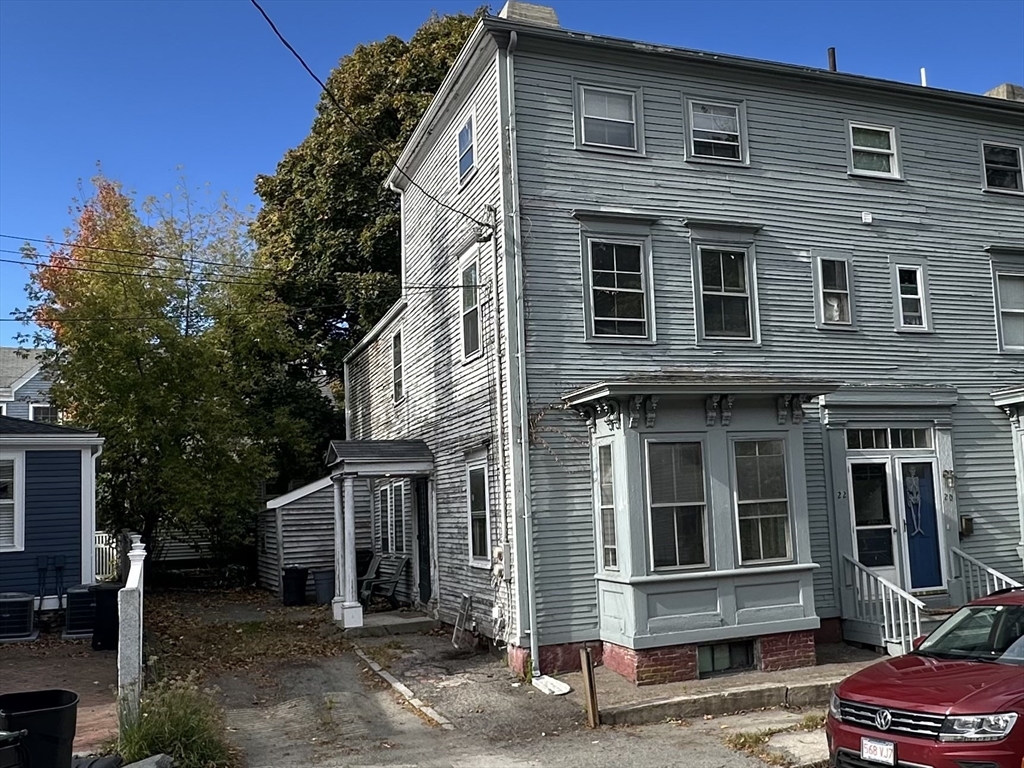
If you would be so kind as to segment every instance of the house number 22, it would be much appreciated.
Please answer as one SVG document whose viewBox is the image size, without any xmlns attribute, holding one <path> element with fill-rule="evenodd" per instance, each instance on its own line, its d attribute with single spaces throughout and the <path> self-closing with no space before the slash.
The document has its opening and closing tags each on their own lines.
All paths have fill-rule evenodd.
<svg viewBox="0 0 1024 768">
<path fill-rule="evenodd" d="M 837 490 L 837 499 L 843 499 L 847 498 L 847 491 L 843 490 L 839 490 L 838 492 Z"/>
</svg>

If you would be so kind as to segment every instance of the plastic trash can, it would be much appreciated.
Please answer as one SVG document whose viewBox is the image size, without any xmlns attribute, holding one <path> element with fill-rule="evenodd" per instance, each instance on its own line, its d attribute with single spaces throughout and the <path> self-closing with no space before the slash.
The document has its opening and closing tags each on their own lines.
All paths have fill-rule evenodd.
<svg viewBox="0 0 1024 768">
<path fill-rule="evenodd" d="M 94 616 L 92 636 L 92 649 L 97 650 L 116 650 L 118 645 L 119 625 L 117 595 L 122 585 L 115 583 L 98 583 L 90 586 L 89 590 L 95 599 Z"/>
<path fill-rule="evenodd" d="M 317 604 L 322 605 L 331 603 L 335 595 L 335 573 L 334 569 L 326 569 L 313 572 L 314 585 Z"/>
<path fill-rule="evenodd" d="M 309 570 L 308 568 L 295 565 L 286 565 L 283 570 L 282 591 L 282 600 L 284 605 L 289 606 L 305 605 L 306 600 L 306 586 Z"/>
<path fill-rule="evenodd" d="M 29 733 L 22 741 L 32 766 L 51 768 L 71 768 L 79 697 L 75 692 L 58 689 L 48 689 L 16 693 L 0 694 L 0 730 L 15 731 L 25 729 Z"/>
</svg>

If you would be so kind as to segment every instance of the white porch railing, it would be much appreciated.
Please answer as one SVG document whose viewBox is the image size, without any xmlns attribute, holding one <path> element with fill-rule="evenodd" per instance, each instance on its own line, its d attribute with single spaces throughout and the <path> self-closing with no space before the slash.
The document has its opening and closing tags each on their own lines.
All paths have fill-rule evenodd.
<svg viewBox="0 0 1024 768">
<path fill-rule="evenodd" d="M 131 535 L 132 544 L 127 556 L 130 563 L 125 585 L 118 593 L 119 630 L 117 660 L 119 717 L 119 728 L 121 734 L 139 718 L 144 677 L 143 656 L 143 563 L 146 557 L 146 551 L 139 535 Z"/>
<path fill-rule="evenodd" d="M 117 576 L 118 564 L 116 541 L 115 537 L 105 532 L 96 531 L 94 535 L 94 547 L 95 553 L 94 557 L 95 575 L 95 580 L 112 580 Z"/>
<path fill-rule="evenodd" d="M 998 590 L 1024 586 L 1015 580 L 990 567 L 959 549 L 955 547 L 951 549 L 956 570 L 963 582 L 965 599 L 969 601 L 986 596 Z"/>
<path fill-rule="evenodd" d="M 847 586 L 853 588 L 855 614 L 852 618 L 879 625 L 882 631 L 882 644 L 887 648 L 898 645 L 905 654 L 912 649 L 913 640 L 921 635 L 921 610 L 926 607 L 923 602 L 891 582 L 885 579 L 847 555 L 843 555 Z"/>
</svg>

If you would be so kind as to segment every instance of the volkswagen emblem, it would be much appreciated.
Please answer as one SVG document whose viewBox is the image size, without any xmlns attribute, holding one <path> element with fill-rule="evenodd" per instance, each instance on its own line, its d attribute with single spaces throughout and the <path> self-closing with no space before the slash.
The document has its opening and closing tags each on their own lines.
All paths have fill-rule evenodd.
<svg viewBox="0 0 1024 768">
<path fill-rule="evenodd" d="M 875 723 L 879 730 L 885 731 L 890 728 L 892 721 L 892 716 L 890 710 L 882 709 L 875 714 Z"/>
</svg>

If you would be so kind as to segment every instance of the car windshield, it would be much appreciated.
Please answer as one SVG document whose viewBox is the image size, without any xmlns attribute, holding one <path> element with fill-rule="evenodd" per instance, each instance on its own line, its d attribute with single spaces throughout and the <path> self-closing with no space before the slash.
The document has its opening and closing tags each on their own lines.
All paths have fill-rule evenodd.
<svg viewBox="0 0 1024 768">
<path fill-rule="evenodd" d="M 916 650 L 918 655 L 947 659 L 969 660 L 1024 665 L 1024 605 L 970 605 L 962 608 L 931 634 Z"/>
</svg>

